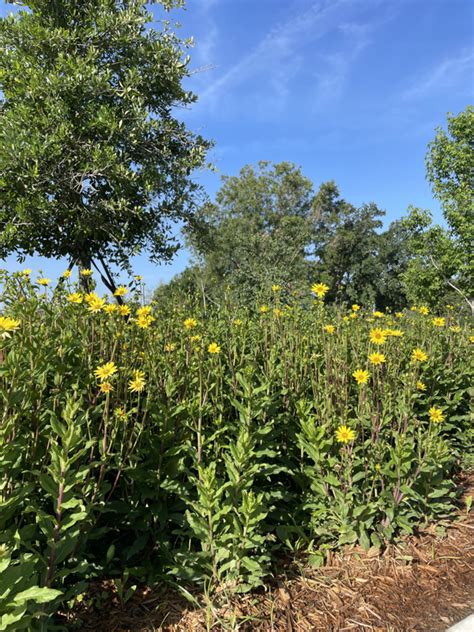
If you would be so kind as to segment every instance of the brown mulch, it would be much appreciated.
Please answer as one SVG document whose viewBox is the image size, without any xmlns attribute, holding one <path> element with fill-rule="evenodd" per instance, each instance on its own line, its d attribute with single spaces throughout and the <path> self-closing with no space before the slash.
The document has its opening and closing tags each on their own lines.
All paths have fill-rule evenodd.
<svg viewBox="0 0 474 632">
<path fill-rule="evenodd" d="M 305 567 L 297 578 L 280 578 L 264 592 L 241 595 L 220 595 L 206 602 L 202 595 L 193 595 L 202 605 L 199 609 L 181 595 L 168 590 L 160 593 L 149 590 L 138 591 L 122 609 L 114 597 L 97 612 L 79 612 L 79 629 L 84 631 L 119 632 L 199 632 L 209 630 L 230 630 L 266 632 L 340 632 L 344 631 L 411 632 L 441 632 L 454 623 L 474 612 L 474 509 L 467 515 L 465 508 L 460 510 L 457 520 L 448 525 L 444 534 L 440 536 L 440 526 L 433 525 L 418 534 L 404 539 L 402 543 L 389 546 L 381 555 L 375 550 L 364 551 L 358 546 L 330 556 L 325 566 L 318 569 Z M 462 480 L 465 496 L 474 495 L 474 473 Z"/>
</svg>

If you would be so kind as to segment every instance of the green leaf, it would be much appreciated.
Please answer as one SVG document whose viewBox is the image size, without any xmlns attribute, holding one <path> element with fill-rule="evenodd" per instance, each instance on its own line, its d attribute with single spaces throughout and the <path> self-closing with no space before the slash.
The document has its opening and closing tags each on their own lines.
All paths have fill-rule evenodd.
<svg viewBox="0 0 474 632">
<path fill-rule="evenodd" d="M 46 603 L 55 599 L 62 595 L 62 591 L 45 587 L 33 586 L 15 595 L 14 600 L 15 605 L 22 605 L 26 602 L 32 600 L 38 603 Z"/>
<path fill-rule="evenodd" d="M 115 545 L 113 544 L 111 544 L 108 549 L 106 555 L 106 560 L 108 564 L 114 557 L 115 553 Z"/>
<path fill-rule="evenodd" d="M 0 620 L 0 631 L 11 630 L 16 630 L 10 627 L 22 620 L 26 612 L 26 606 L 18 606 L 13 613 L 8 613 L 3 615 Z M 16 629 L 22 629 L 20 628 L 16 627 Z"/>
</svg>

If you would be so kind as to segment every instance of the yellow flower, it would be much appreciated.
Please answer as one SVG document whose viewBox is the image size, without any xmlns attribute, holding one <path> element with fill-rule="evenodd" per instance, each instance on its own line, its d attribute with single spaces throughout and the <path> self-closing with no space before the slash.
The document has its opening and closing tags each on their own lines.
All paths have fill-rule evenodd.
<svg viewBox="0 0 474 632">
<path fill-rule="evenodd" d="M 350 314 L 350 318 L 352 319 L 356 319 L 358 317 L 357 312 L 353 312 Z"/>
<path fill-rule="evenodd" d="M 127 421 L 128 417 L 128 414 L 123 407 L 119 407 L 115 409 L 114 413 L 115 417 L 121 421 Z"/>
<path fill-rule="evenodd" d="M 445 323 L 445 318 L 441 317 L 437 317 L 432 319 L 432 324 L 437 327 L 444 327 Z"/>
<path fill-rule="evenodd" d="M 418 310 L 420 314 L 424 315 L 428 315 L 429 311 L 429 308 L 425 306 L 420 306 Z"/>
<path fill-rule="evenodd" d="M 385 329 L 383 333 L 388 337 L 402 337 L 404 336 L 404 332 L 400 330 L 396 329 Z"/>
<path fill-rule="evenodd" d="M 135 275 L 134 277 L 136 281 L 140 281 L 138 282 L 142 281 L 143 277 L 140 275 Z"/>
<path fill-rule="evenodd" d="M 220 351 L 220 346 L 216 344 L 218 343 L 213 342 L 209 344 L 208 348 L 208 352 L 211 354 L 218 354 Z"/>
<path fill-rule="evenodd" d="M 97 367 L 94 373 L 97 378 L 102 381 L 106 381 L 110 377 L 114 375 L 117 371 L 117 367 L 113 361 L 111 361 L 100 365 Z"/>
<path fill-rule="evenodd" d="M 114 293 L 114 296 L 121 297 L 125 296 L 128 292 L 128 288 L 125 286 L 122 285 L 117 287 Z"/>
<path fill-rule="evenodd" d="M 22 274 L 27 277 L 31 274 L 32 270 L 28 268 L 22 271 Z"/>
<path fill-rule="evenodd" d="M 124 316 L 128 316 L 131 312 L 130 307 L 127 305 L 119 305 L 118 308 L 120 315 Z"/>
<path fill-rule="evenodd" d="M 416 386 L 417 390 L 422 391 L 426 391 L 426 384 L 420 380 L 419 379 L 416 383 Z"/>
<path fill-rule="evenodd" d="M 376 471 L 380 471 L 381 470 L 381 466 L 378 462 L 375 466 Z"/>
<path fill-rule="evenodd" d="M 89 304 L 99 298 L 99 296 L 94 292 L 90 292 L 84 296 L 84 299 L 87 304 Z"/>
<path fill-rule="evenodd" d="M 377 353 L 373 353 L 368 356 L 371 363 L 375 365 L 379 365 L 385 363 L 386 359 L 384 354 Z"/>
<path fill-rule="evenodd" d="M 336 440 L 341 443 L 345 444 L 351 441 L 354 441 L 356 434 L 352 429 L 344 425 L 340 425 L 336 432 Z"/>
<path fill-rule="evenodd" d="M 68 294 L 67 299 L 70 302 L 74 304 L 81 304 L 83 300 L 83 298 L 81 294 L 76 292 Z"/>
<path fill-rule="evenodd" d="M 104 310 L 107 314 L 111 314 L 117 311 L 118 311 L 118 306 L 114 303 L 109 304 L 105 305 Z"/>
<path fill-rule="evenodd" d="M 38 284 L 44 286 L 48 286 L 50 282 L 50 279 L 46 278 L 38 278 L 37 281 Z"/>
<path fill-rule="evenodd" d="M 149 328 L 154 321 L 155 319 L 153 316 L 149 315 L 140 315 L 136 320 L 137 326 L 140 328 L 144 329 Z"/>
<path fill-rule="evenodd" d="M 106 304 L 106 300 L 97 296 L 96 297 L 92 297 L 88 302 L 88 311 L 93 312 L 91 313 L 96 313 L 102 310 Z"/>
<path fill-rule="evenodd" d="M 62 275 L 63 278 L 68 279 L 71 275 L 71 269 L 70 271 L 69 269 L 65 271 Z"/>
<path fill-rule="evenodd" d="M 417 363 L 425 362 L 428 360 L 428 356 L 423 350 L 419 348 L 415 348 L 412 352 L 411 358 L 413 362 L 419 362 Z"/>
<path fill-rule="evenodd" d="M 355 312 L 356 312 L 360 310 L 360 306 L 357 304 L 353 304 L 351 307 L 352 311 Z"/>
<path fill-rule="evenodd" d="M 384 344 L 386 340 L 386 332 L 379 328 L 377 328 L 370 331 L 370 341 L 378 345 Z"/>
<path fill-rule="evenodd" d="M 474 343 L 474 335 L 471 335 L 470 338 L 469 337 L 471 343 Z"/>
<path fill-rule="evenodd" d="M 335 326 L 328 324 L 330 325 L 325 325 L 323 329 L 324 329 L 324 331 L 330 334 L 333 334 L 335 331 Z"/>
<path fill-rule="evenodd" d="M 457 333 L 461 332 L 461 327 L 458 325 L 452 325 L 454 326 L 450 326 L 450 330 L 455 333 Z"/>
<path fill-rule="evenodd" d="M 349 317 L 348 316 L 344 316 L 343 319 L 344 322 L 348 322 L 349 321 Z"/>
<path fill-rule="evenodd" d="M 242 325 L 243 323 L 244 322 L 240 319 L 234 319 L 233 324 L 238 327 Z"/>
<path fill-rule="evenodd" d="M 93 273 L 91 269 L 85 268 L 80 270 L 80 275 L 84 277 L 90 277 L 92 274 Z"/>
<path fill-rule="evenodd" d="M 352 375 L 358 384 L 365 384 L 367 383 L 370 376 L 369 371 L 360 369 L 358 369 L 354 371 Z"/>
<path fill-rule="evenodd" d="M 4 339 L 10 337 L 11 333 L 19 328 L 21 321 L 8 317 L 0 316 L 0 337 Z"/>
<path fill-rule="evenodd" d="M 152 308 L 151 306 L 143 306 L 139 308 L 138 308 L 136 312 L 136 314 L 138 317 L 143 316 L 147 316 L 151 314 Z"/>
<path fill-rule="evenodd" d="M 197 342 L 201 340 L 202 338 L 202 336 L 198 334 L 190 336 L 190 342 Z"/>
<path fill-rule="evenodd" d="M 435 423 L 439 423 L 443 421 L 444 420 L 444 416 L 441 409 L 438 408 L 434 406 L 429 409 L 429 413 L 430 421 L 434 422 Z"/>
<path fill-rule="evenodd" d="M 259 310 L 261 313 L 265 313 L 269 311 L 269 307 L 265 305 L 261 305 L 263 306 L 260 306 Z"/>
<path fill-rule="evenodd" d="M 188 330 L 196 327 L 197 325 L 198 324 L 196 319 L 192 318 L 186 318 L 188 319 L 184 320 L 184 325 L 185 329 L 189 329 Z"/>
<path fill-rule="evenodd" d="M 271 288 L 274 293 L 279 292 L 281 290 L 281 286 L 277 284 L 273 284 Z"/>
<path fill-rule="evenodd" d="M 113 385 L 108 382 L 101 382 L 100 385 L 100 390 L 101 392 L 106 394 L 111 392 L 113 389 Z"/>
<path fill-rule="evenodd" d="M 176 343 L 167 343 L 164 348 L 166 352 L 173 352 L 176 348 Z"/>
<path fill-rule="evenodd" d="M 415 306 L 413 306 L 409 309 L 413 312 L 417 312 L 418 308 Z"/>
<path fill-rule="evenodd" d="M 403 313 L 401 312 L 396 312 L 395 315 L 395 317 L 400 319 L 404 317 Z"/>
<path fill-rule="evenodd" d="M 377 318 L 384 318 L 385 314 L 382 312 L 378 311 L 374 311 L 373 314 L 374 317 Z"/>
<path fill-rule="evenodd" d="M 318 284 L 313 284 L 311 288 L 311 291 L 319 297 L 317 298 L 324 298 L 325 294 L 329 291 L 330 287 L 323 283 L 316 283 Z"/>
<path fill-rule="evenodd" d="M 145 373 L 141 370 L 135 370 L 133 374 L 133 378 L 129 382 L 128 387 L 131 392 L 141 392 L 144 388 L 146 383 L 145 378 Z"/>
</svg>

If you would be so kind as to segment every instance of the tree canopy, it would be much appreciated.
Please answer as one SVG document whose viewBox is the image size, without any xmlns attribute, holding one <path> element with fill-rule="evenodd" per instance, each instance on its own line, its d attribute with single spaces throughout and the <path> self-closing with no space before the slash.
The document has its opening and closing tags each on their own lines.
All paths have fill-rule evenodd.
<svg viewBox="0 0 474 632">
<path fill-rule="evenodd" d="M 441 204 L 445 218 L 455 238 L 461 242 L 464 249 L 472 254 L 472 247 L 474 243 L 474 109 L 471 105 L 457 115 L 448 114 L 447 121 L 447 132 L 441 128 L 437 128 L 437 133 L 434 139 L 430 144 L 426 159 L 427 171 L 427 177 L 432 187 L 434 195 L 438 198 Z"/>
<path fill-rule="evenodd" d="M 330 288 L 327 299 L 342 302 L 367 302 L 382 307 L 403 307 L 406 301 L 400 276 L 406 267 L 406 257 L 400 249 L 405 234 L 400 226 L 394 226 L 383 232 L 381 219 L 385 213 L 373 202 L 356 207 L 342 198 L 335 181 L 323 182 L 315 194 L 312 181 L 303 175 L 300 168 L 289 162 L 273 164 L 261 160 L 256 166 L 245 165 L 237 176 L 225 177 L 214 201 L 201 206 L 198 216 L 207 231 L 194 234 L 190 242 L 197 264 L 171 286 L 174 292 L 180 287 L 186 292 L 193 284 L 202 291 L 205 287 L 211 294 L 230 286 L 245 301 L 253 301 L 256 295 L 274 284 L 285 286 L 290 290 L 305 287 L 316 279 L 326 282 Z M 159 294 L 163 296 L 165 290 L 161 287 Z"/>
<path fill-rule="evenodd" d="M 474 289 L 474 257 L 473 253 L 474 235 L 474 109 L 470 106 L 457 115 L 447 114 L 447 132 L 439 127 L 433 141 L 429 144 L 426 158 L 427 176 L 435 195 L 440 201 L 447 227 L 432 224 L 431 212 L 412 208 L 403 223 L 410 234 L 409 246 L 413 256 L 404 277 L 409 295 L 415 300 L 418 296 L 428 303 L 452 302 L 459 296 L 474 309 L 473 295 Z"/>
<path fill-rule="evenodd" d="M 193 222 L 198 187 L 191 179 L 192 171 L 203 166 L 209 143 L 191 132 L 174 115 L 174 109 L 192 104 L 197 98 L 182 87 L 182 81 L 189 74 L 187 50 L 190 42 L 179 40 L 168 21 L 162 20 L 158 30 L 149 26 L 152 16 L 143 0 L 126 1 L 112 0 L 54 0 L 26 0 L 20 3 L 25 9 L 0 21 L 0 258 L 14 252 L 20 256 L 38 254 L 47 257 L 68 257 L 70 261 L 88 267 L 94 262 L 112 263 L 126 269 L 130 257 L 146 248 L 154 261 L 170 258 L 177 248 L 169 232 L 174 222 Z M 170 0 L 159 2 L 161 10 L 173 8 L 183 3 Z"/>
<path fill-rule="evenodd" d="M 339 301 L 361 301 L 374 303 L 377 295 L 377 282 L 380 262 L 379 257 L 380 233 L 384 212 L 373 203 L 364 204 L 357 208 L 342 198 L 334 181 L 329 181 L 321 185 L 313 201 L 312 226 L 313 251 L 316 257 L 314 272 L 323 277 L 331 288 L 329 297 Z"/>
<path fill-rule="evenodd" d="M 308 222 L 313 196 L 312 184 L 295 165 L 285 162 L 273 165 L 262 160 L 256 167 L 247 165 L 241 169 L 238 176 L 225 177 L 213 203 L 208 202 L 199 210 L 199 217 L 206 227 L 207 232 L 189 240 L 194 253 L 204 268 L 203 272 L 206 277 L 224 285 L 230 285 L 244 296 L 253 296 L 256 289 L 272 283 L 288 283 L 305 277 L 307 265 L 305 253 L 310 240 L 310 227 Z"/>
</svg>

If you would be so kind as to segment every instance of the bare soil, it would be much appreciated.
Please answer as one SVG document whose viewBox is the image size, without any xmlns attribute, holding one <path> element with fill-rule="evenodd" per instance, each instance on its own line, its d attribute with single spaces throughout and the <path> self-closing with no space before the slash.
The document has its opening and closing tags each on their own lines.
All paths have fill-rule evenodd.
<svg viewBox="0 0 474 632">
<path fill-rule="evenodd" d="M 366 552 L 357 546 L 332 554 L 323 568 L 301 567 L 298 577 L 280 576 L 263 591 L 244 595 L 214 595 L 212 602 L 198 593 L 192 593 L 197 605 L 184 598 L 181 594 L 168 589 L 161 591 L 139 590 L 122 608 L 111 584 L 104 583 L 93 587 L 95 591 L 109 591 L 110 597 L 99 611 L 83 608 L 76 613 L 75 621 L 80 630 L 108 632 L 192 632 L 230 630 L 265 632 L 341 632 L 345 631 L 402 632 L 442 632 L 451 625 L 474 612 L 474 509 L 468 513 L 463 502 L 456 519 L 447 526 L 432 525 L 421 532 L 385 549 L 381 555 L 375 548 Z M 474 473 L 461 479 L 466 497 L 474 494 Z"/>
</svg>

